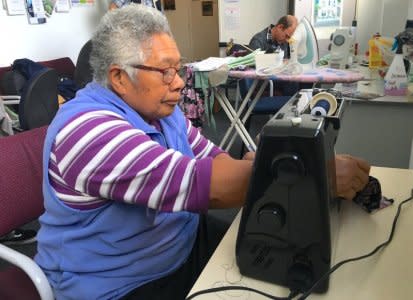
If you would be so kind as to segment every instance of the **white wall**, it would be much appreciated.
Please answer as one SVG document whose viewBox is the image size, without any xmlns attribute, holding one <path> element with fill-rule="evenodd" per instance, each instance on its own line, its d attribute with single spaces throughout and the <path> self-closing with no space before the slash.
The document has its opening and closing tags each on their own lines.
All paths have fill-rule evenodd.
<svg viewBox="0 0 413 300">
<path fill-rule="evenodd" d="M 378 32 L 387 37 L 393 37 L 404 30 L 410 5 L 413 0 L 365 0 L 363 1 L 358 1 L 358 24 L 357 39 L 359 43 L 361 51 L 365 51 L 368 47 L 367 42 L 372 36 L 374 33 Z"/>
<path fill-rule="evenodd" d="M 228 42 L 232 38 L 235 43 L 248 44 L 252 36 L 266 27 L 277 22 L 279 18 L 287 13 L 288 1 L 284 0 L 241 0 L 235 1 L 219 0 L 219 42 Z M 239 28 L 237 28 L 237 24 L 232 24 L 233 21 L 237 22 L 239 19 Z"/>
<path fill-rule="evenodd" d="M 408 14 L 409 11 L 413 18 L 413 0 L 359 0 L 357 3 L 357 39 L 359 46 L 360 54 L 364 53 L 368 48 L 368 40 L 377 32 L 381 33 L 384 36 L 394 37 L 396 35 L 404 29 Z M 347 0 L 343 3 L 351 6 L 349 7 L 345 7 L 343 12 L 347 13 L 347 17 L 343 21 L 343 26 L 351 26 L 351 22 L 353 18 L 354 6 L 355 0 Z M 310 0 L 295 0 L 295 6 L 298 16 L 306 15 L 308 10 L 311 9 Z M 320 47 L 320 51 L 322 55 L 327 52 L 328 40 L 319 42 Z"/>
<path fill-rule="evenodd" d="M 0 3 L 0 66 L 6 66 L 11 65 L 14 60 L 20 58 L 28 58 L 35 61 L 51 59 L 68 56 L 75 64 L 80 49 L 87 40 L 91 37 L 97 21 L 107 10 L 108 5 L 106 0 L 97 0 L 95 6 L 81 7 L 72 7 L 68 13 L 58 13 L 54 12 L 51 17 L 47 19 L 47 23 L 38 25 L 29 25 L 27 19 L 27 15 L 7 16 Z"/>
<path fill-rule="evenodd" d="M 48 19 L 46 24 L 38 25 L 29 25 L 26 16 L 7 16 L 0 3 L 0 66 L 10 65 L 15 59 L 25 57 L 35 60 L 44 60 L 67 56 L 69 56 L 75 64 L 80 47 L 90 38 L 97 21 L 106 12 L 109 0 L 96 0 L 96 5 L 89 7 L 73 7 L 69 13 L 53 13 L 52 17 Z M 230 38 L 234 38 L 237 43 L 248 43 L 252 35 L 275 21 L 287 12 L 287 0 L 238 0 L 238 2 L 232 2 L 224 0 L 218 0 L 219 22 L 219 41 L 228 42 Z M 393 36 L 403 30 L 408 14 L 413 18 L 412 0 L 364 0 L 358 1 L 358 29 L 357 36 L 361 51 L 365 51 L 367 47 L 367 40 L 376 32 L 380 32 L 386 36 Z M 192 54 L 191 29 L 187 27 L 187 18 L 191 16 L 188 12 L 188 16 L 176 15 L 176 21 L 182 22 L 183 27 L 177 28 L 174 33 L 180 45 L 182 52 Z M 239 5 L 240 19 L 239 30 L 227 30 L 225 23 L 224 7 Z M 176 0 L 176 6 L 193 5 L 189 0 Z M 172 11 L 165 14 L 168 18 L 177 13 Z M 212 45 L 216 43 L 207 42 Z M 217 30 L 211 26 L 212 30 Z"/>
<path fill-rule="evenodd" d="M 39 25 L 28 25 L 27 15 L 15 16 L 7 16 L 0 3 L 0 66 L 9 66 L 16 58 L 27 58 L 37 61 L 69 56 L 75 64 L 79 52 L 84 43 L 90 38 L 98 21 L 107 10 L 110 0 L 96 0 L 94 6 L 82 7 L 72 7 L 68 13 L 53 13 L 52 17 L 47 19 L 47 23 Z M 218 5 L 217 0 L 213 0 L 214 8 L 214 17 L 201 17 L 201 0 L 176 0 L 176 10 L 165 11 L 165 14 L 170 22 L 172 30 L 183 55 L 190 60 L 199 59 L 219 55 L 218 42 Z"/>
</svg>

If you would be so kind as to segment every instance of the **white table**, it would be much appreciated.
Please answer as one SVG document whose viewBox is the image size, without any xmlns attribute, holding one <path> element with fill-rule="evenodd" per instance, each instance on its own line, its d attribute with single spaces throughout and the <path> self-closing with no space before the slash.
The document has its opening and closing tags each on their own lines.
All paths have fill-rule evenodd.
<svg viewBox="0 0 413 300">
<path fill-rule="evenodd" d="M 253 139 L 245 128 L 244 124 L 268 84 L 269 80 L 298 82 L 309 83 L 343 83 L 356 82 L 363 79 L 363 74 L 359 72 L 350 71 L 327 68 L 321 68 L 319 69 L 307 70 L 300 74 L 296 75 L 276 74 L 278 75 L 257 75 L 254 69 L 242 71 L 229 71 L 229 77 L 240 79 L 249 78 L 254 80 L 246 95 L 242 100 L 238 109 L 235 109 L 223 91 L 218 86 L 212 87 L 215 97 L 218 101 L 228 117 L 231 123 L 219 145 L 223 149 L 227 151 L 231 148 L 237 133 L 249 151 L 256 151 L 256 145 Z M 240 116 L 251 99 L 248 109 L 242 117 Z M 256 91 L 254 99 L 250 97 Z M 232 134 L 235 127 L 236 134 Z"/>
<path fill-rule="evenodd" d="M 347 264 L 335 271 L 330 278 L 330 286 L 327 294 L 313 294 L 307 299 L 358 300 L 412 299 L 413 295 L 413 203 L 409 202 L 403 206 L 392 243 L 375 255 L 364 260 Z M 388 238 L 392 222 L 397 209 L 397 204 L 410 196 L 413 185 L 413 170 L 373 167 L 370 174 L 380 180 L 384 196 L 395 199 L 395 204 L 373 214 L 368 214 L 356 205 L 350 202 L 344 203 L 340 216 L 337 241 L 333 248 L 333 264 L 344 259 L 361 255 L 369 252 Z M 257 289 L 276 296 L 288 296 L 288 289 L 280 286 L 246 277 L 240 274 L 235 261 L 235 246 L 240 218 L 239 213 L 188 295 L 207 288 L 224 286 L 241 285 Z M 243 291 L 227 291 L 216 293 L 201 295 L 194 299 L 225 300 L 269 299 L 254 293 Z"/>
</svg>

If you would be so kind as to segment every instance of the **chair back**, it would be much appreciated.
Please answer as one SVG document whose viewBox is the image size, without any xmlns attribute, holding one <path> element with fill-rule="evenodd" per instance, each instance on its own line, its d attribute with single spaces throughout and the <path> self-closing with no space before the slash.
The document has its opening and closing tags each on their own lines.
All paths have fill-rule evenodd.
<svg viewBox="0 0 413 300">
<path fill-rule="evenodd" d="M 44 210 L 42 188 L 42 158 L 43 146 L 46 133 L 46 127 L 42 127 L 23 132 L 15 135 L 0 138 L 0 236 L 36 219 L 42 214 Z"/>
<path fill-rule="evenodd" d="M 89 62 L 91 50 L 92 50 L 92 42 L 90 39 L 81 49 L 77 60 L 74 75 L 74 79 L 76 84 L 78 88 L 83 88 L 85 85 L 93 80 L 93 72 Z"/>
<path fill-rule="evenodd" d="M 21 128 L 25 130 L 41 127 L 50 124 L 58 109 L 58 92 L 57 88 L 58 80 L 58 74 L 56 70 L 48 68 L 45 68 L 34 75 L 27 83 L 22 93 L 19 105 L 19 119 Z"/>
</svg>

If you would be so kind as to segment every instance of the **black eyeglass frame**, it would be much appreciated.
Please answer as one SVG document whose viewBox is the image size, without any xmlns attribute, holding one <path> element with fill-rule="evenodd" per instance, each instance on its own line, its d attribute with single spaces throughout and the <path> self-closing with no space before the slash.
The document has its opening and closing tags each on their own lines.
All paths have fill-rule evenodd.
<svg viewBox="0 0 413 300">
<path fill-rule="evenodd" d="M 130 67 L 137 69 L 139 69 L 149 71 L 153 71 L 161 73 L 163 76 L 163 82 L 166 84 L 170 84 L 174 80 L 176 75 L 181 71 L 183 67 L 178 68 L 178 69 L 174 67 L 160 68 L 138 64 L 130 65 Z M 168 80 L 168 76 L 170 76 L 169 78 Z"/>
</svg>

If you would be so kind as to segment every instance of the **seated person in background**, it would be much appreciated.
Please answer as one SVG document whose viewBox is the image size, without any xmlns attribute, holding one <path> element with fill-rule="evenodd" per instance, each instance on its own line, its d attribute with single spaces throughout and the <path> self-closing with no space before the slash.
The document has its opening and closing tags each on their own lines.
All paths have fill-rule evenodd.
<svg viewBox="0 0 413 300">
<path fill-rule="evenodd" d="M 110 10 L 122 7 L 131 3 L 133 3 L 142 4 L 147 6 L 156 8 L 160 11 L 162 11 L 162 7 L 161 0 L 112 0 L 109 6 L 109 10 Z"/>
<path fill-rule="evenodd" d="M 276 51 L 278 47 L 284 51 L 284 58 L 287 59 L 290 57 L 290 51 L 288 41 L 294 33 L 298 24 L 297 17 L 290 15 L 286 15 L 279 19 L 276 25 L 271 24 L 271 25 L 259 32 L 254 35 L 251 39 L 248 46 L 252 49 L 255 50 L 259 48 L 267 53 L 272 53 Z"/>
<path fill-rule="evenodd" d="M 272 24 L 267 27 L 253 36 L 250 41 L 248 47 L 254 50 L 259 48 L 267 53 L 272 53 L 279 49 L 284 50 L 284 59 L 290 59 L 290 49 L 288 41 L 294 33 L 298 24 L 297 17 L 290 15 L 285 15 L 279 19 L 275 26 Z M 277 82 L 275 85 L 275 95 L 294 95 L 300 88 L 300 84 L 296 82 Z"/>
<path fill-rule="evenodd" d="M 92 39 L 91 65 L 94 72 L 94 81 L 78 92 L 75 98 L 63 105 L 48 129 L 44 150 L 44 184 L 45 212 L 39 219 L 41 226 L 38 235 L 38 252 L 35 259 L 46 274 L 54 290 L 56 299 L 184 299 L 209 257 L 205 220 L 209 208 L 241 207 L 246 196 L 254 155 L 248 152 L 242 161 L 234 159 L 207 139 L 186 119 L 177 105 L 184 82 L 178 75 L 181 57 L 165 17 L 157 10 L 140 5 L 131 5 L 108 13 L 102 19 Z M 346 156 L 337 156 L 338 194 L 349 199 L 367 183 L 369 165 L 362 160 Z"/>
</svg>

